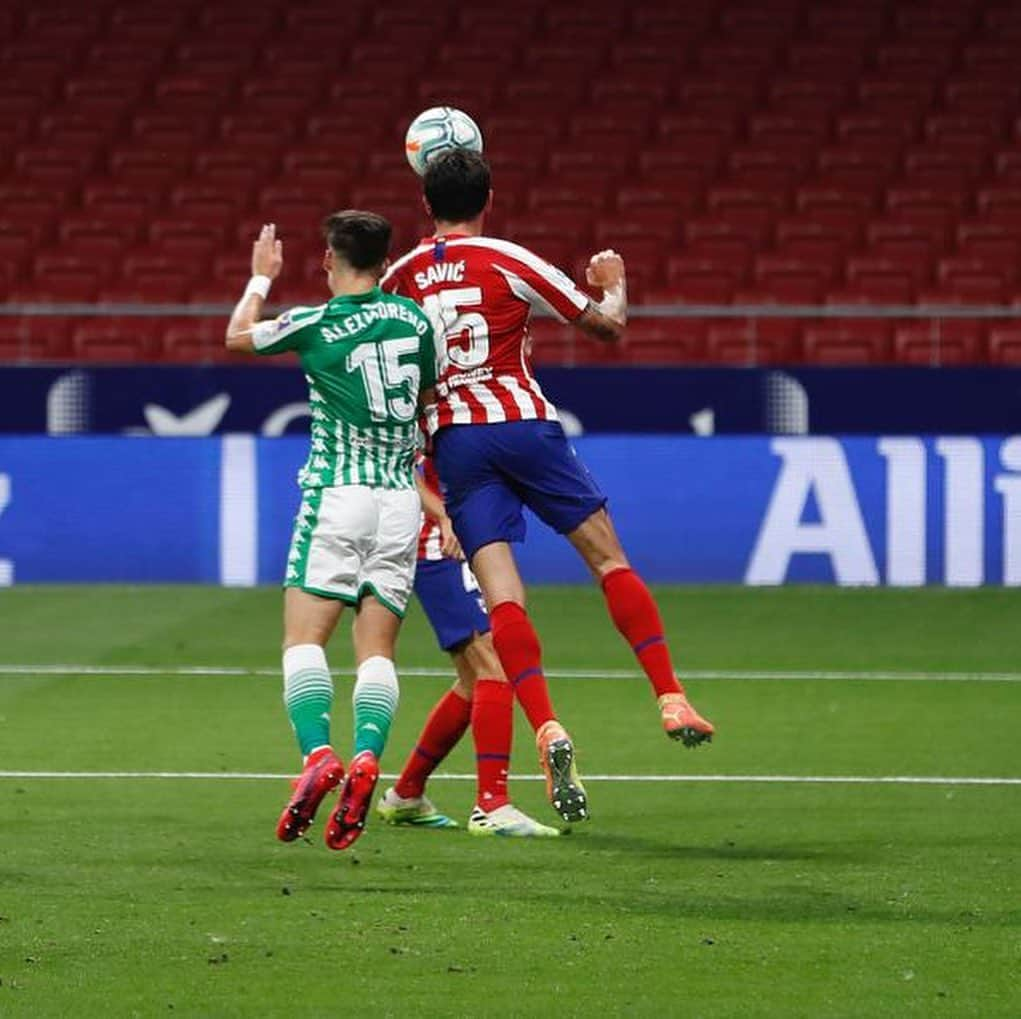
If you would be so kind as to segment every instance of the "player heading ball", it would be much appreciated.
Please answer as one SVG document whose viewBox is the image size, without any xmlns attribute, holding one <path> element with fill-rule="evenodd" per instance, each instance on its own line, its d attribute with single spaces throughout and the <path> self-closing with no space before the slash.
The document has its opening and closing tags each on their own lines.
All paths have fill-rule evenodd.
<svg viewBox="0 0 1021 1019">
<path fill-rule="evenodd" d="M 540 642 L 525 608 L 525 591 L 511 547 L 525 536 L 524 505 L 573 544 L 602 588 L 612 622 L 632 647 L 656 694 L 666 734 L 691 746 L 710 739 L 714 728 L 690 706 L 672 665 L 658 608 L 649 590 L 629 564 L 606 508 L 607 499 L 566 439 L 556 413 L 530 370 L 528 321 L 533 310 L 545 310 L 598 339 L 616 341 L 626 325 L 627 300 L 624 262 L 614 251 L 602 251 L 590 258 L 586 282 L 603 290 L 602 301 L 593 301 L 561 272 L 521 245 L 484 235 L 484 220 L 493 200 L 489 166 L 479 153 L 456 148 L 429 161 L 423 179 L 423 200 L 435 224 L 434 234 L 393 264 L 383 281 L 383 289 L 417 299 L 434 323 L 440 355 L 435 406 L 427 408 L 426 424 L 433 437 L 436 466 L 446 491 L 447 511 L 489 607 L 494 645 L 505 672 L 533 728 L 552 806 L 567 822 L 588 817 L 587 796 L 575 768 L 573 743 L 554 714 L 543 669 Z"/>
</svg>

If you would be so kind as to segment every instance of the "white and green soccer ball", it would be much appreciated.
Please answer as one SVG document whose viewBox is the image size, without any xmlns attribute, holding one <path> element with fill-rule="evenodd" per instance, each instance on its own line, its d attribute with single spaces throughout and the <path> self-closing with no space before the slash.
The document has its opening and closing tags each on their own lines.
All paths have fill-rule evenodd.
<svg viewBox="0 0 1021 1019">
<path fill-rule="evenodd" d="M 473 119 L 463 111 L 450 107 L 434 107 L 421 112 L 411 123 L 406 134 L 405 149 L 408 161 L 414 171 L 420 176 L 424 174 L 429 161 L 441 153 L 456 148 L 462 148 L 481 153 L 483 149 L 483 139 L 480 129 Z"/>
</svg>

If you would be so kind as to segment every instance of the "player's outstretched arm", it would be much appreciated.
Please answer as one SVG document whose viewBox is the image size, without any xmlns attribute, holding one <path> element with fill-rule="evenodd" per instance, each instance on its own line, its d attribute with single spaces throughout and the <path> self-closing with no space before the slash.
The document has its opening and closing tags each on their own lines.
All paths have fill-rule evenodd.
<svg viewBox="0 0 1021 1019">
<path fill-rule="evenodd" d="M 605 293 L 601 302 L 592 301 L 576 321 L 578 327 L 595 338 L 607 342 L 616 342 L 622 337 L 627 318 L 627 301 L 625 268 L 622 257 L 612 250 L 604 250 L 592 256 L 586 271 L 586 279 L 589 285 L 601 287 Z"/>
<path fill-rule="evenodd" d="M 283 265 L 282 242 L 276 237 L 274 224 L 266 224 L 262 229 L 252 248 L 252 276 L 239 302 L 233 312 L 226 330 L 225 345 L 230 350 L 238 352 L 255 352 L 251 333 L 253 326 L 259 321 L 271 284 L 279 275 Z"/>
</svg>

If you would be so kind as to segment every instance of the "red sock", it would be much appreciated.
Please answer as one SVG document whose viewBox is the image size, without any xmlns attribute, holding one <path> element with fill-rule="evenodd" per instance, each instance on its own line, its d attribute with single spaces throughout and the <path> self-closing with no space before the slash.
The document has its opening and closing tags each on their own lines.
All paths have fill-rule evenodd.
<svg viewBox="0 0 1021 1019">
<path fill-rule="evenodd" d="M 629 643 L 653 687 L 657 697 L 670 693 L 683 692 L 683 688 L 675 675 L 664 635 L 661 617 L 655 601 L 641 578 L 631 568 L 619 568 L 603 576 L 602 587 L 610 615 L 616 627 Z"/>
<path fill-rule="evenodd" d="M 509 802 L 507 786 L 512 737 L 514 693 L 509 684 L 501 680 L 487 678 L 476 681 L 472 703 L 471 726 L 475 746 L 478 789 L 477 794 L 477 805 L 488 812 Z"/>
<path fill-rule="evenodd" d="M 541 647 L 536 633 L 524 608 L 514 602 L 506 601 L 495 606 L 490 615 L 493 643 L 508 680 L 532 727 L 537 731 L 545 723 L 555 718 L 541 662 Z"/>
<path fill-rule="evenodd" d="M 449 689 L 433 708 L 394 788 L 398 796 L 409 798 L 421 796 L 429 775 L 457 743 L 468 727 L 471 713 L 471 702 Z"/>
</svg>

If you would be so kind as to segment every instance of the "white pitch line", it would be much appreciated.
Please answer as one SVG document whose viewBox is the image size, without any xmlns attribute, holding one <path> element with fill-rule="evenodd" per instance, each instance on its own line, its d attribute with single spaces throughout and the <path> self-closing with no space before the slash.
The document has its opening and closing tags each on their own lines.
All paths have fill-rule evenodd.
<svg viewBox="0 0 1021 1019">
<path fill-rule="evenodd" d="M 953 682 L 1021 683 L 1021 672 L 874 670 L 687 670 L 682 673 L 684 679 L 701 680 L 755 680 L 776 681 L 791 680 Z M 280 677 L 278 668 L 215 666 L 84 665 L 80 664 L 0 664 L 0 676 L 133 677 L 152 677 L 163 676 L 186 677 Z M 606 669 L 552 669 L 546 671 L 547 677 L 553 679 L 629 680 L 643 678 L 644 674 L 636 670 Z M 442 668 L 404 667 L 399 669 L 399 675 L 415 678 L 452 678 L 453 672 Z M 354 670 L 345 668 L 333 669 L 335 675 L 353 676 Z"/>
<path fill-rule="evenodd" d="M 881 776 L 808 776 L 786 775 L 643 775 L 585 774 L 585 781 L 637 783 L 718 783 L 898 785 L 963 786 L 1021 786 L 1021 777 Z M 152 779 L 175 780 L 265 780 L 282 781 L 292 779 L 292 774 L 260 772 L 243 773 L 233 772 L 45 771 L 1 770 L 0 779 Z M 475 781 L 475 774 L 439 773 L 432 776 L 432 780 Z M 544 775 L 513 775 L 514 780 L 544 781 Z M 392 781 L 397 774 L 382 774 L 381 778 Z"/>
</svg>

